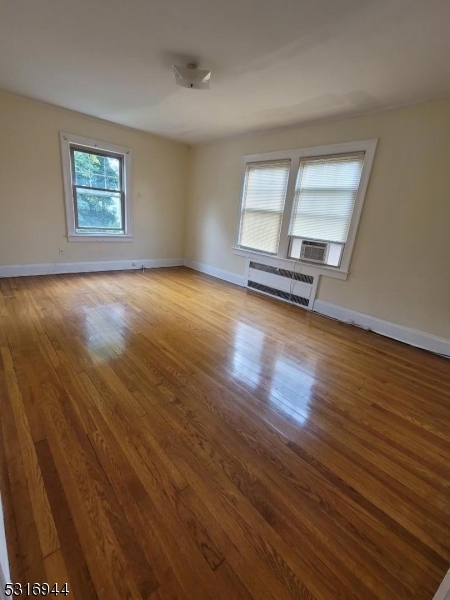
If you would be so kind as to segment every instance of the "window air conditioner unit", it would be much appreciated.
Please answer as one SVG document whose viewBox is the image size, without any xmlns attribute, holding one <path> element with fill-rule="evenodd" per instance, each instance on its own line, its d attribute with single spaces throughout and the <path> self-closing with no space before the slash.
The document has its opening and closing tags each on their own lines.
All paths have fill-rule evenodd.
<svg viewBox="0 0 450 600">
<path fill-rule="evenodd" d="M 303 240 L 301 247 L 301 253 L 300 258 L 308 261 L 325 264 L 326 263 L 328 251 L 328 244 L 320 242 Z"/>
</svg>

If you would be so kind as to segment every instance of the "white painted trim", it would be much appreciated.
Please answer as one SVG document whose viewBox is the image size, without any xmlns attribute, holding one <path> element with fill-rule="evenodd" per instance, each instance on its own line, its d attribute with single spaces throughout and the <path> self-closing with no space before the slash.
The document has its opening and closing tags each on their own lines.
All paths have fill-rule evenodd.
<svg viewBox="0 0 450 600">
<path fill-rule="evenodd" d="M 316 300 L 313 307 L 313 311 L 346 323 L 350 323 L 375 332 L 387 337 L 439 354 L 450 357 L 450 340 L 442 338 L 414 329 L 393 323 L 385 320 L 336 305 L 320 300 Z"/>
<path fill-rule="evenodd" d="M 368 185 L 372 169 L 376 148 L 378 143 L 378 139 L 372 139 L 365 142 L 359 142 L 364 146 L 365 154 L 358 191 L 356 197 L 347 238 L 342 255 L 340 269 L 347 272 L 349 271 L 350 263 L 362 212 Z"/>
<path fill-rule="evenodd" d="M 348 142 L 302 148 L 264 153 L 251 154 L 243 156 L 246 162 L 255 162 L 276 160 L 280 160 L 284 158 L 289 158 L 292 160 L 299 158 L 312 157 L 338 154 L 351 152 L 366 151 L 368 145 L 376 144 L 377 138 L 366 140 L 357 140 Z"/>
<path fill-rule="evenodd" d="M 379 139 L 370 139 L 342 143 L 258 154 L 246 155 L 242 157 L 242 167 L 240 193 L 236 231 L 236 250 L 248 252 L 246 248 L 239 246 L 240 227 L 242 215 L 242 208 L 245 176 L 247 165 L 253 163 L 286 159 L 291 161 L 289 177 L 281 225 L 278 251 L 275 257 L 286 261 L 288 246 L 288 230 L 294 204 L 295 184 L 301 158 L 326 156 L 364 151 L 365 155 L 363 167 L 348 234 L 339 268 L 332 268 L 320 273 L 321 275 L 338 278 L 331 273 L 341 273 L 348 274 L 352 254 L 366 193 L 377 145 Z M 306 261 L 299 259 L 302 264 L 311 264 Z"/>
<path fill-rule="evenodd" d="M 6 583 L 12 583 L 11 580 L 7 581 L 6 580 L 3 571 L 0 564 L 0 600 L 7 600 L 7 598 L 5 594 L 6 592 Z M 10 595 L 9 598 L 11 597 Z"/>
<path fill-rule="evenodd" d="M 450 600 L 450 570 L 449 570 L 443 580 L 434 597 L 433 596 L 433 600 Z"/>
<path fill-rule="evenodd" d="M 300 156 L 291 159 L 287 189 L 286 188 L 285 203 L 283 209 L 282 219 L 280 227 L 278 251 L 276 256 L 283 257 L 288 257 L 289 245 L 289 229 L 292 216 L 295 199 L 295 191 L 300 164 Z"/>
<path fill-rule="evenodd" d="M 141 269 L 142 265 L 146 268 L 153 268 L 183 266 L 184 260 L 180 258 L 172 259 L 137 259 L 110 261 L 95 261 L 83 262 L 55 263 L 12 265 L 8 265 L 0 266 L 0 277 L 10 277 L 39 275 L 92 272 Z"/>
<path fill-rule="evenodd" d="M 84 242 L 105 241 L 113 243 L 131 241 L 133 237 L 132 224 L 132 177 L 131 173 L 132 163 L 132 150 L 129 148 L 94 139 L 79 136 L 61 131 L 60 136 L 62 163 L 65 208 L 67 227 L 67 238 L 69 242 Z M 72 145 L 85 147 L 87 149 L 98 150 L 118 154 L 123 157 L 123 187 L 125 194 L 125 223 L 124 227 L 125 235 L 113 235 L 77 234 L 75 226 L 74 202 L 72 188 L 72 169 L 70 153 L 70 149 Z"/>
<path fill-rule="evenodd" d="M 1 529 L 0 534 L 0 600 L 6 600 L 5 589 L 5 584 L 11 582 L 10 570 L 7 545 L 3 509 L 3 503 L 0 497 L 0 525 Z"/>
<path fill-rule="evenodd" d="M 89 234 L 77 234 L 75 235 L 67 235 L 68 242 L 98 242 L 102 243 L 133 242 L 133 236 L 121 235 L 107 235 L 105 236 Z"/>
<path fill-rule="evenodd" d="M 231 272 L 227 271 L 208 265 L 187 259 L 185 259 L 184 263 L 186 267 L 212 276 L 240 286 L 245 286 L 245 280 L 244 276 L 241 276 Z"/>
</svg>

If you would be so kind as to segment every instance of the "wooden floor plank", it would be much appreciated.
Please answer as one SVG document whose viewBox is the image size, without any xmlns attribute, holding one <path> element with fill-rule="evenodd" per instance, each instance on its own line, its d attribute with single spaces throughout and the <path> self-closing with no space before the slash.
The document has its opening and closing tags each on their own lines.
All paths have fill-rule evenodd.
<svg viewBox="0 0 450 600">
<path fill-rule="evenodd" d="M 62 484 L 56 469 L 51 451 L 47 441 L 43 440 L 36 444 L 36 449 L 51 507 L 59 534 L 61 545 L 62 560 L 64 560 L 65 567 L 72 583 L 70 590 L 74 596 L 88 600 L 94 600 L 98 598 L 92 581 L 73 521 Z M 53 565 L 53 560 L 45 566 L 48 573 L 48 564 Z M 58 563 L 61 559 L 54 559 Z"/>
<path fill-rule="evenodd" d="M 32 437 L 24 403 L 19 388 L 10 351 L 6 348 L 1 349 L 5 373 L 7 390 L 13 413 L 26 477 L 34 516 L 43 555 L 45 557 L 59 549 L 59 541 L 43 480 Z"/>
<path fill-rule="evenodd" d="M 43 561 L 43 556 L 38 534 L 36 521 L 34 516 L 18 438 L 11 404 L 5 391 L 2 400 L 1 421 L 5 466 L 9 480 L 2 489 L 2 496 L 6 497 L 3 501 L 9 509 L 4 515 L 10 561 L 11 575 L 13 581 L 23 584 L 30 582 L 45 582 L 45 573 Z M 13 535 L 13 531 L 17 533 L 17 537 Z"/>
<path fill-rule="evenodd" d="M 97 486 L 102 482 L 90 475 L 88 452 L 83 449 L 75 432 L 66 418 L 62 406 L 62 397 L 49 382 L 42 385 L 47 402 L 41 406 L 45 421 L 48 441 L 60 478 L 67 493 L 67 497 L 79 539 L 86 557 L 98 596 L 116 599 L 126 597 L 137 599 L 141 598 L 136 582 L 132 577 L 125 558 Z"/>
</svg>

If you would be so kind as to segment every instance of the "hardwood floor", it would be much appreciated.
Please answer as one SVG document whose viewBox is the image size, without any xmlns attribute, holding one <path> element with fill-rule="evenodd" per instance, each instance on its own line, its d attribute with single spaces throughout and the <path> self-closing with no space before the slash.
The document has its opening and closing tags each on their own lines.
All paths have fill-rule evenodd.
<svg viewBox="0 0 450 600">
<path fill-rule="evenodd" d="M 182 268 L 135 272 L 0 279 L 1 487 L 13 581 L 67 583 L 72 600 L 207 598 L 216 600 L 273 599 L 431 599 L 450 564 L 450 361 L 255 294 Z"/>
</svg>

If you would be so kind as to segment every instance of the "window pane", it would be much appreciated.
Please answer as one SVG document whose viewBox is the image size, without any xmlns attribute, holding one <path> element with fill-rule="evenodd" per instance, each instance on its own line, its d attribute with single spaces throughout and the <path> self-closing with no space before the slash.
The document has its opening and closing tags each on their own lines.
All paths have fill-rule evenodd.
<svg viewBox="0 0 450 600">
<path fill-rule="evenodd" d="M 106 189 L 105 184 L 105 175 L 91 174 L 90 179 L 89 186 L 91 187 L 104 188 Z"/>
<path fill-rule="evenodd" d="M 290 161 L 278 161 L 270 163 L 256 163 L 247 166 L 245 177 L 243 193 L 239 243 L 242 246 L 253 249 L 276 254 L 278 249 L 280 231 L 290 167 Z"/>
<path fill-rule="evenodd" d="M 106 177 L 106 182 L 105 189 L 112 190 L 119 190 L 120 188 L 120 181 L 118 173 L 116 177 Z"/>
<path fill-rule="evenodd" d="M 245 247 L 260 250 L 266 252 L 273 253 L 277 252 L 282 217 L 282 213 L 257 211 L 246 211 L 245 216 L 242 221 L 241 236 L 240 244 Z"/>
<path fill-rule="evenodd" d="M 123 230 L 122 208 L 121 204 L 122 198 L 120 193 L 114 192 L 93 191 L 88 189 L 76 188 L 77 203 L 76 203 L 78 222 L 78 228 L 97 228 Z"/>
<path fill-rule="evenodd" d="M 303 238 L 344 243 L 346 242 L 359 186 L 364 159 L 364 152 L 352 155 L 306 159 L 301 161 L 297 179 L 293 212 L 289 231 L 290 235 Z"/>
<path fill-rule="evenodd" d="M 92 187 L 96 187 L 111 190 L 120 190 L 120 177 L 121 159 L 116 157 L 110 157 L 82 151 L 74 150 L 74 184 Z"/>
<path fill-rule="evenodd" d="M 80 173 L 76 173 L 75 181 L 77 185 L 89 186 L 91 183 L 90 179 L 89 174 Z"/>
</svg>

